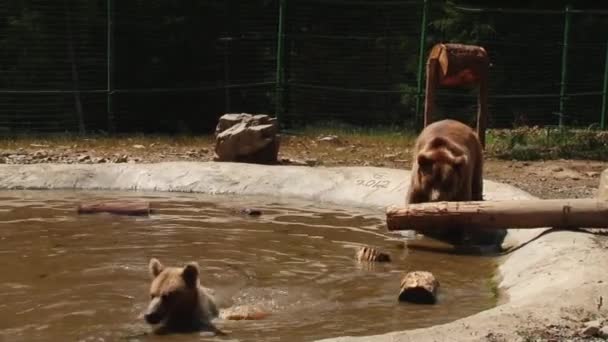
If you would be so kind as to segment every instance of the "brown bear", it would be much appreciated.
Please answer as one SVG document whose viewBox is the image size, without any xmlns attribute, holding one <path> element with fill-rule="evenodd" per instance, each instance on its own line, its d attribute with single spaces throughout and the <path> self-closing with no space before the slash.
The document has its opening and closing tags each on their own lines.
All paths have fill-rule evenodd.
<svg viewBox="0 0 608 342">
<path fill-rule="evenodd" d="M 200 285 L 199 276 L 199 265 L 195 262 L 191 262 L 182 267 L 165 267 L 156 258 L 152 258 L 149 263 L 149 271 L 152 278 L 150 289 L 150 302 L 144 316 L 146 322 L 152 325 L 160 325 L 156 332 L 160 333 L 177 332 L 190 332 L 204 330 L 212 331 L 218 334 L 223 334 L 210 322 L 219 315 L 211 290 Z"/>
<path fill-rule="evenodd" d="M 481 144 L 476 134 L 469 126 L 455 120 L 447 119 L 432 123 L 421 132 L 416 141 L 414 151 L 410 185 L 406 197 L 406 204 L 440 201 L 481 201 L 483 193 L 483 154 Z M 447 229 L 443 232 L 439 231 L 435 234 L 430 232 L 424 234 L 439 239 L 457 240 L 464 238 L 462 230 L 456 229 Z"/>
</svg>

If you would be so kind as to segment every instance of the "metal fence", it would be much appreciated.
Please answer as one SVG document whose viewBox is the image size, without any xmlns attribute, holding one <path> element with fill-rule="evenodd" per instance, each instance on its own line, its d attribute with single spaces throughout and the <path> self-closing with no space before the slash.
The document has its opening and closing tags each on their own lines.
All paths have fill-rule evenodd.
<svg viewBox="0 0 608 342">
<path fill-rule="evenodd" d="M 571 8 L 527 9 L 470 8 L 439 0 L 248 0 L 170 1 L 166 0 L 78 1 L 8 0 L 0 4 L 0 135 L 27 132 L 205 132 L 213 128 L 219 115 L 228 112 L 275 113 L 285 126 L 336 121 L 366 126 L 419 124 L 424 96 L 424 66 L 429 48 L 437 42 L 458 42 L 483 45 L 491 55 L 489 127 L 509 127 L 515 125 L 562 125 L 606 128 L 608 111 L 608 11 Z M 476 110 L 476 91 L 469 89 L 439 89 L 437 108 L 440 116 L 472 121 Z"/>
</svg>

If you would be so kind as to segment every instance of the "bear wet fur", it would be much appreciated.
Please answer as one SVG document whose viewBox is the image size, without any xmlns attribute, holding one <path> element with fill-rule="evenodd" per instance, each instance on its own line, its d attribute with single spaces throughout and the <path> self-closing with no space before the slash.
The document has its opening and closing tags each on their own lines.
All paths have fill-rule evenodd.
<svg viewBox="0 0 608 342">
<path fill-rule="evenodd" d="M 476 133 L 468 126 L 456 120 L 446 119 L 429 124 L 419 135 L 415 143 L 410 184 L 406 197 L 406 204 L 442 201 L 483 201 L 483 149 Z M 461 228 L 455 227 L 422 232 L 433 238 L 455 244 L 459 244 L 470 238 Z"/>
<path fill-rule="evenodd" d="M 164 267 L 157 258 L 152 258 L 149 263 L 149 272 L 152 278 L 150 289 L 150 301 L 144 316 L 146 323 L 159 326 L 154 332 L 162 334 L 172 332 L 190 332 L 206 330 L 221 334 L 219 330 L 212 324 L 212 320 L 217 317 L 219 313 L 210 289 L 200 286 L 200 270 L 197 262 L 191 262 L 182 267 Z"/>
</svg>

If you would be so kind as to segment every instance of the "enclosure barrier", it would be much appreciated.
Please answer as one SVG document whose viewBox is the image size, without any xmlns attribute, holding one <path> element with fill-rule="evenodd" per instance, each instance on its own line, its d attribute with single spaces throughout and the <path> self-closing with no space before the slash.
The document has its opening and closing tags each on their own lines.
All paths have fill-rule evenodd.
<svg viewBox="0 0 608 342">
<path fill-rule="evenodd" d="M 421 123 L 424 97 L 425 62 L 430 48 L 437 43 L 451 42 L 483 46 L 490 56 L 489 127 L 512 127 L 513 123 L 606 128 L 608 104 L 608 11 L 566 7 L 559 9 L 470 8 L 436 0 L 274 0 L 262 2 L 214 2 L 178 3 L 160 0 L 147 3 L 131 1 L 68 1 L 58 2 L 5 2 L 0 5 L 0 63 L 3 67 L 0 82 L 0 135 L 24 132 L 89 132 L 210 131 L 221 114 L 228 112 L 275 113 L 284 125 L 308 124 L 317 120 L 372 125 Z M 447 90 L 437 105 L 440 114 L 473 123 L 476 105 L 475 92 L 467 90 Z"/>
</svg>

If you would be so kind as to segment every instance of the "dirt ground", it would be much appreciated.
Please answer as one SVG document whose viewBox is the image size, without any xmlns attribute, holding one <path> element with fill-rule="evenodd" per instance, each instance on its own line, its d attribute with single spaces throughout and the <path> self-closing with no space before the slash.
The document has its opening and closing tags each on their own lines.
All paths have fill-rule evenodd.
<svg viewBox="0 0 608 342">
<path fill-rule="evenodd" d="M 214 141 L 212 136 L 171 138 L 167 137 L 140 137 L 134 136 L 118 138 L 70 138 L 42 139 L 26 138 L 0 141 L 0 163 L 17 164 L 48 163 L 151 163 L 165 161 L 211 161 L 214 156 Z M 411 144 L 404 140 L 367 137 L 355 138 L 351 136 L 344 138 L 336 136 L 288 136 L 282 138 L 280 153 L 282 163 L 315 166 L 378 166 L 409 170 L 411 161 Z M 599 173 L 608 166 L 606 162 L 583 160 L 512 161 L 499 159 L 487 154 L 485 164 L 485 178 L 513 185 L 541 198 L 581 198 L 594 196 L 599 182 Z"/>
</svg>

